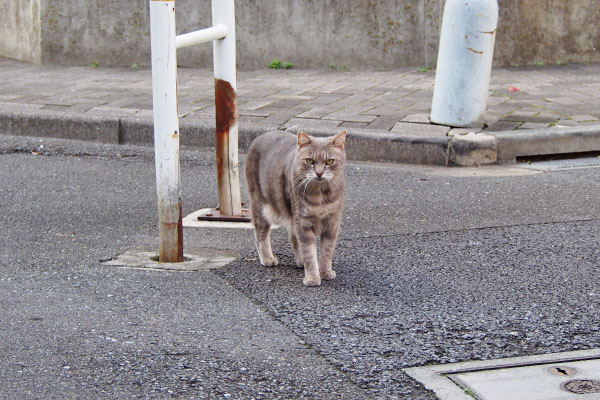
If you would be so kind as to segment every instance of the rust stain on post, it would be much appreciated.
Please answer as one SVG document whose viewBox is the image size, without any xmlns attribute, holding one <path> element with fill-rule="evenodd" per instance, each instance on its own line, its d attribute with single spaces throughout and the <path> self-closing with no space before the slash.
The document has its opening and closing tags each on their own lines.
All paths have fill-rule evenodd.
<svg viewBox="0 0 600 400">
<path fill-rule="evenodd" d="M 183 247 L 182 205 L 180 200 L 176 205 L 165 207 L 159 206 L 159 262 L 184 262 Z M 175 239 L 175 243 L 171 242 Z"/>
<path fill-rule="evenodd" d="M 215 94 L 216 116 L 216 158 L 219 199 L 222 210 L 227 214 L 231 203 L 229 185 L 229 135 L 231 126 L 237 121 L 237 95 L 231 84 L 227 81 L 215 78 Z"/>
<path fill-rule="evenodd" d="M 479 51 L 472 48 L 468 48 L 466 49 L 477 54 L 483 54 L 483 51 Z"/>
</svg>

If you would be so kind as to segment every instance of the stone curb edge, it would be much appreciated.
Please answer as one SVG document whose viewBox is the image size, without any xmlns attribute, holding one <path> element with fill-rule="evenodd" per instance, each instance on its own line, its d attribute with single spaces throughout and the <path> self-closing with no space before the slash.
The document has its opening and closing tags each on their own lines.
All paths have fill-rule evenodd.
<svg viewBox="0 0 600 400">
<path fill-rule="evenodd" d="M 517 157 L 581 152 L 600 151 L 600 125 L 578 127 L 552 128 L 522 131 L 509 131 L 485 133 L 469 133 L 442 137 L 438 136 L 419 137 L 391 132 L 372 131 L 361 129 L 347 129 L 347 155 L 349 160 L 362 161 L 403 163 L 427 165 L 470 166 L 515 162 Z M 153 120 L 149 117 L 85 115 L 40 110 L 32 111 L 14 111 L 0 110 L 0 133 L 8 135 L 46 137 L 93 141 L 102 143 L 148 145 L 153 144 Z M 181 146 L 198 147 L 215 147 L 214 125 L 205 122 L 180 119 Z M 239 148 L 245 152 L 254 138 L 267 131 L 285 129 L 278 125 L 263 125 L 239 124 Z M 336 134 L 346 128 L 330 128 L 314 126 L 303 129 L 306 133 L 318 136 L 328 136 Z M 286 130 L 295 134 L 300 129 L 292 127 Z"/>
<path fill-rule="evenodd" d="M 449 144 L 449 165 L 468 166 L 501 163 L 514 163 L 518 157 L 523 157 L 591 152 L 600 151 L 600 125 L 586 126 L 504 131 L 485 133 L 470 133 L 453 136 Z"/>
</svg>

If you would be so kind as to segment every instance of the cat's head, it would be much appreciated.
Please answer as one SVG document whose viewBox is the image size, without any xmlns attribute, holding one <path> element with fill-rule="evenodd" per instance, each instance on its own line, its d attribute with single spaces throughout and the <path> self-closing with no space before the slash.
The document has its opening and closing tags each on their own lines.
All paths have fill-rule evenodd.
<svg viewBox="0 0 600 400">
<path fill-rule="evenodd" d="M 301 131 L 297 135 L 298 144 L 296 157 L 297 167 L 300 171 L 302 175 L 311 181 L 330 181 L 344 175 L 343 171 L 345 160 L 345 153 L 344 148 L 346 135 L 346 131 L 341 132 L 335 136 L 331 137 L 322 138 L 310 136 Z"/>
</svg>

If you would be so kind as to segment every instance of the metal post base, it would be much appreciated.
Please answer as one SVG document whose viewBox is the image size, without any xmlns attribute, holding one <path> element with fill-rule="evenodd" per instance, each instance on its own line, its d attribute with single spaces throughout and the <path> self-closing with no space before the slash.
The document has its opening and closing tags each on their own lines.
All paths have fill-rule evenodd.
<svg viewBox="0 0 600 400">
<path fill-rule="evenodd" d="M 251 213 L 249 209 L 242 209 L 242 215 L 222 215 L 219 208 L 215 208 L 213 209 L 209 209 L 205 211 L 200 215 L 196 218 L 200 221 L 211 221 L 234 222 L 251 222 Z"/>
</svg>

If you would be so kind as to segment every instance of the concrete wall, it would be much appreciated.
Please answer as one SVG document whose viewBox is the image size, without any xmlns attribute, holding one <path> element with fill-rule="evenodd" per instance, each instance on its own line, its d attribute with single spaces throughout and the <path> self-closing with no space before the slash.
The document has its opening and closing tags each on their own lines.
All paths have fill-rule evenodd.
<svg viewBox="0 0 600 400">
<path fill-rule="evenodd" d="M 236 0 L 236 11 L 239 66 L 252 68 L 264 67 L 274 58 L 292 62 L 298 68 L 326 68 L 330 63 L 351 67 L 389 68 L 411 65 L 431 65 L 435 64 L 440 21 L 440 0 L 364 0 L 352 1 L 330 0 L 293 0 L 284 2 L 272 0 Z M 149 65 L 149 41 L 148 2 L 143 0 L 129 3 L 112 0 L 73 0 L 66 2 L 51 2 L 44 0 L 45 4 L 42 19 L 43 40 L 42 57 L 44 63 L 57 64 L 90 64 L 127 66 L 132 64 Z M 177 32 L 182 33 L 211 26 L 210 0 L 176 0 Z M 184 66 L 212 66 L 212 48 L 208 43 L 178 51 L 178 63 Z"/>
<path fill-rule="evenodd" d="M 40 11 L 40 0 L 12 0 L 0 2 L 0 55 L 39 64 L 41 61 L 41 53 L 40 40 L 41 34 Z"/>
<path fill-rule="evenodd" d="M 43 7 L 42 16 L 42 63 L 48 64 L 88 65 L 93 62 L 106 66 L 110 65 L 119 66 L 130 65 L 134 62 L 144 65 L 149 65 L 149 2 L 140 0 L 130 1 L 104 0 L 72 0 L 60 1 L 42 0 Z"/>
<path fill-rule="evenodd" d="M 237 14 L 243 34 L 252 37 L 253 47 L 240 46 L 240 57 L 252 65 L 263 65 L 271 59 L 289 60 L 299 67 L 317 67 L 325 68 L 331 63 L 354 67 L 385 68 L 414 65 L 433 65 L 436 59 L 441 17 L 439 0 L 361 0 L 355 1 L 324 0 L 298 0 L 286 2 L 275 2 L 271 0 L 255 0 L 251 12 Z"/>
<path fill-rule="evenodd" d="M 326 68 L 330 63 L 355 69 L 364 68 L 388 69 L 404 66 L 435 66 L 444 0 L 236 0 L 238 51 L 238 65 L 243 68 L 263 68 L 273 59 L 292 62 L 296 68 Z M 104 66 L 149 65 L 149 6 L 146 0 L 126 2 L 113 0 L 69 0 L 61 2 L 46 0 L 17 0 L 0 4 L 0 25 L 8 34 L 0 36 L 0 55 L 47 64 L 89 65 L 92 61 Z M 494 64 L 499 65 L 547 63 L 600 61 L 600 8 L 597 0 L 499 0 L 500 13 Z M 210 0 L 177 0 L 177 32 L 182 33 L 210 26 Z M 208 67 L 212 65 L 212 49 L 209 43 L 178 51 L 179 65 Z M 20 43 L 16 49 L 10 42 Z"/>
<path fill-rule="evenodd" d="M 499 23 L 495 53 L 495 60 L 497 64 L 508 65 L 519 65 L 535 64 L 538 60 L 545 63 L 568 62 L 600 62 L 600 1 L 596 0 L 499 0 Z"/>
</svg>

